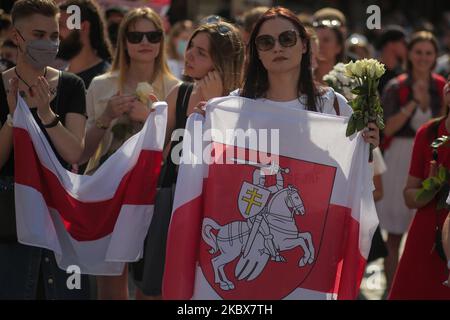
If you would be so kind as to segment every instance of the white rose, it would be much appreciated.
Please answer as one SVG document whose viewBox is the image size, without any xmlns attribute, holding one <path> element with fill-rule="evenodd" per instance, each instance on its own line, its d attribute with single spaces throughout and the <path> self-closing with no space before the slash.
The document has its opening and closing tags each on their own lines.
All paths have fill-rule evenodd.
<svg viewBox="0 0 450 320">
<path fill-rule="evenodd" d="M 149 95 L 153 93 L 154 91 L 152 87 L 149 83 L 145 82 L 139 82 L 136 89 L 136 94 L 141 102 L 145 104 L 147 104 L 149 100 Z"/>
<path fill-rule="evenodd" d="M 353 73 L 353 67 L 354 63 L 353 61 L 345 65 L 345 73 L 348 77 L 352 77 L 354 76 Z"/>
<path fill-rule="evenodd" d="M 384 64 L 378 63 L 377 64 L 376 72 L 376 76 L 377 78 L 381 78 L 381 77 L 385 72 L 385 68 Z"/>
<path fill-rule="evenodd" d="M 363 77 L 363 76 L 365 73 L 365 66 L 364 61 L 359 60 L 354 64 L 352 72 L 353 72 L 354 76 L 359 77 Z"/>
</svg>

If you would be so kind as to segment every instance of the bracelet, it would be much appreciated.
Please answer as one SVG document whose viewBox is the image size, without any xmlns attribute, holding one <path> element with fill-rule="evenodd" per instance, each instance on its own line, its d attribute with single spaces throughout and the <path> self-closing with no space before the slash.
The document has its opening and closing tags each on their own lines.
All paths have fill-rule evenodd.
<svg viewBox="0 0 450 320">
<path fill-rule="evenodd" d="M 104 125 L 98 118 L 95 122 L 95 124 L 98 129 L 106 130 L 110 127 L 106 125 Z"/>
<path fill-rule="evenodd" d="M 9 127 L 13 127 L 14 126 L 13 121 L 13 117 L 10 113 L 9 115 L 8 113 L 6 123 Z"/>
<path fill-rule="evenodd" d="M 57 126 L 60 121 L 60 118 L 58 114 L 55 114 L 55 117 L 53 121 L 48 124 L 47 125 L 43 124 L 43 127 L 47 129 L 52 128 L 56 126 Z"/>
</svg>

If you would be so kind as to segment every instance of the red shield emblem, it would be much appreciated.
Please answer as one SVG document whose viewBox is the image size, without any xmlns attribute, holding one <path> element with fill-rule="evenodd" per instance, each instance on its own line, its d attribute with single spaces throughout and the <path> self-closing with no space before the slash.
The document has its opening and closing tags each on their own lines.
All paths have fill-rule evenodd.
<svg viewBox="0 0 450 320">
<path fill-rule="evenodd" d="M 335 292 L 335 281 L 345 236 L 344 227 L 333 228 L 332 224 L 346 225 L 339 218 L 331 218 L 330 203 L 336 171 L 335 167 L 280 156 L 278 165 L 280 174 L 266 174 L 258 180 L 259 170 L 263 167 L 257 162 L 240 159 L 238 164 L 213 164 L 209 166 L 209 173 L 204 186 L 204 208 L 205 216 L 203 221 L 199 260 L 200 266 L 208 282 L 218 295 L 224 299 L 283 299 L 297 288 L 301 288 L 325 292 Z M 271 191 L 271 195 L 264 208 L 258 215 L 245 219 L 240 211 L 239 204 L 243 184 L 252 184 Z M 333 236 L 325 238 L 335 240 L 324 245 L 324 233 L 326 229 Z M 218 150 L 224 150 L 227 155 L 233 147 L 221 146 Z M 252 206 L 251 197 L 247 196 L 246 204 Z M 252 188 L 256 192 L 252 195 L 255 199 L 257 188 Z M 235 148 L 233 155 L 240 153 Z"/>
</svg>

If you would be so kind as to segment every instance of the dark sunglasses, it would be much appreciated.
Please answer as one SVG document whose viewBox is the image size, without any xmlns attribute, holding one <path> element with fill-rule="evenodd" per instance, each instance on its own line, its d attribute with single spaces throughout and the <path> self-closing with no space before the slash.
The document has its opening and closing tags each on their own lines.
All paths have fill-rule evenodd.
<svg viewBox="0 0 450 320">
<path fill-rule="evenodd" d="M 277 40 L 273 36 L 269 35 L 261 35 L 255 38 L 255 44 L 258 50 L 263 51 L 267 51 L 273 49 Z M 279 44 L 283 47 L 288 48 L 286 47 L 291 47 L 296 45 L 298 36 L 296 31 L 292 30 L 288 30 L 283 32 L 279 34 L 278 39 Z"/>
<path fill-rule="evenodd" d="M 145 35 L 148 41 L 149 42 L 155 44 L 161 42 L 162 36 L 163 35 L 161 30 L 156 30 L 158 31 L 143 32 L 139 32 L 135 31 L 126 33 L 126 37 L 128 42 L 133 44 L 137 44 L 143 41 L 144 35 Z"/>
</svg>

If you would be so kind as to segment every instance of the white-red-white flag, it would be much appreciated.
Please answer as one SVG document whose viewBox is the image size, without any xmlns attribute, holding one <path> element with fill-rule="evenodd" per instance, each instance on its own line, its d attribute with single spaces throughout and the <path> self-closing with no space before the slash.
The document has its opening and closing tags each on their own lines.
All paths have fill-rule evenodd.
<svg viewBox="0 0 450 320">
<path fill-rule="evenodd" d="M 238 97 L 212 99 L 207 106 L 205 120 L 199 115 L 190 116 L 187 126 L 189 136 L 184 138 L 183 154 L 185 162 L 180 166 L 168 239 L 163 291 L 164 299 L 355 299 L 358 293 L 371 243 L 372 236 L 378 223 L 372 193 L 372 171 L 368 163 L 369 148 L 360 135 L 346 138 L 347 118 L 306 111 Z M 211 135 L 211 142 L 204 142 L 200 149 L 207 150 L 201 155 L 194 131 L 203 123 L 202 133 Z M 253 138 L 258 137 L 257 143 L 249 139 L 236 139 L 237 131 L 248 133 L 250 138 L 253 129 Z M 277 159 L 273 153 L 277 140 L 265 138 L 279 135 Z M 205 154 L 210 154 L 214 161 L 205 162 Z M 259 129 L 268 129 L 265 135 Z"/>
<path fill-rule="evenodd" d="M 46 248 L 54 252 L 59 267 L 66 270 L 71 265 L 78 266 L 83 274 L 104 275 L 121 275 L 125 263 L 138 260 L 142 256 L 144 240 L 152 217 L 158 176 L 160 171 L 167 118 L 167 106 L 165 102 L 155 104 L 155 110 L 148 118 L 142 130 L 128 140 L 91 176 L 76 175 L 62 167 L 45 136 L 37 124 L 24 100 L 19 97 L 14 117 L 15 200 L 18 239 L 20 243 Z"/>
</svg>

